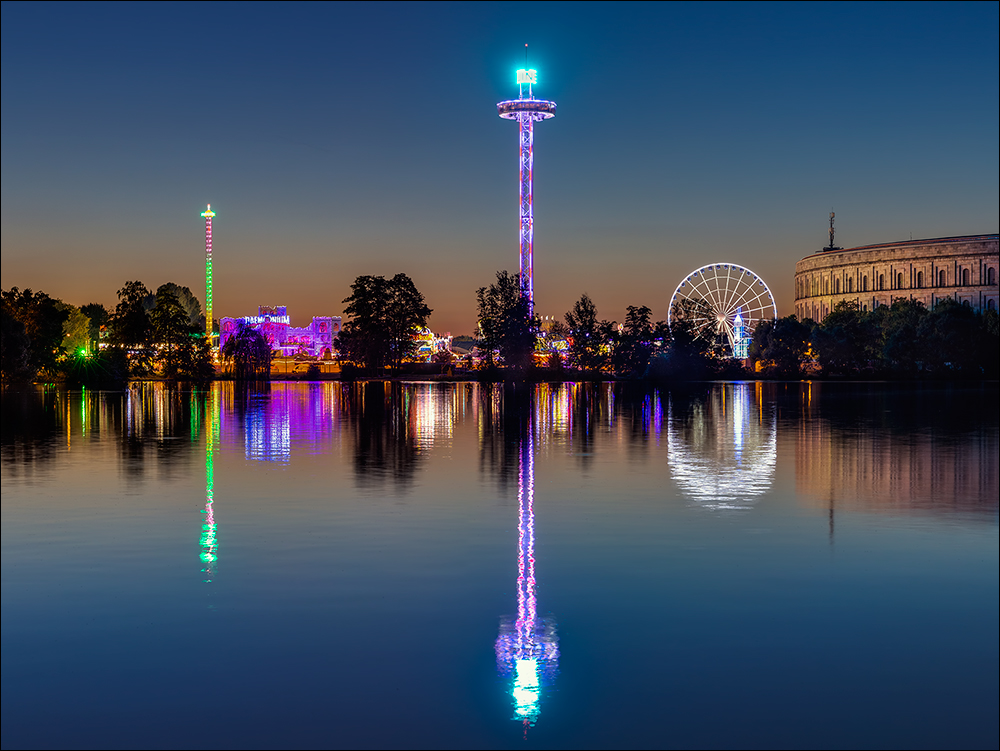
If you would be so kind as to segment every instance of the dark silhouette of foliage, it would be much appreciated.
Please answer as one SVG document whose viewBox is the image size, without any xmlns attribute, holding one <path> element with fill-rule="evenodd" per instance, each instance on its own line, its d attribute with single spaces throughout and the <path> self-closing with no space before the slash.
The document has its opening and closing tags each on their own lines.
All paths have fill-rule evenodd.
<svg viewBox="0 0 1000 751">
<path fill-rule="evenodd" d="M 160 349 L 164 375 L 171 379 L 178 375 L 183 362 L 193 361 L 194 339 L 195 329 L 190 320 L 189 314 L 180 303 L 170 286 L 164 285 L 157 290 L 155 306 L 149 314 L 153 329 L 153 339 Z"/>
<path fill-rule="evenodd" d="M 650 359 L 656 347 L 657 333 L 661 339 L 666 322 L 658 322 L 655 327 L 651 321 L 651 309 L 646 306 L 628 306 L 625 321 L 618 335 L 613 355 L 614 372 L 617 376 L 633 378 L 643 376 L 648 368 Z"/>
<path fill-rule="evenodd" d="M 849 376 L 863 374 L 910 378 L 923 374 L 939 377 L 995 377 L 1000 367 L 1000 340 L 996 334 L 996 311 L 978 311 L 947 297 L 929 311 L 920 302 L 904 299 L 894 301 L 891 306 L 880 306 L 871 311 L 862 311 L 856 302 L 841 302 L 812 332 L 812 345 L 824 374 Z"/>
<path fill-rule="evenodd" d="M 0 306 L 6 316 L 3 327 L 3 381 L 31 380 L 43 370 L 52 370 L 63 353 L 62 343 L 64 336 L 63 325 L 69 315 L 67 310 L 60 310 L 58 301 L 41 292 L 35 293 L 29 289 L 22 291 L 15 287 L 0 293 Z"/>
<path fill-rule="evenodd" d="M 4 383 L 30 380 L 35 375 L 30 362 L 31 356 L 30 349 L 31 341 L 22 322 L 12 315 L 5 305 L 0 310 L 0 372 Z"/>
<path fill-rule="evenodd" d="M 150 294 L 148 289 L 140 281 L 129 281 L 118 292 L 119 302 L 110 317 L 108 341 L 110 345 L 128 351 L 131 375 L 147 375 L 152 369 L 153 352 L 152 348 L 153 330 L 152 323 L 143 303 Z"/>
<path fill-rule="evenodd" d="M 100 342 L 100 331 L 102 326 L 106 325 L 109 319 L 109 311 L 102 305 L 98 303 L 91 303 L 80 307 L 81 312 L 86 315 L 89 321 L 89 343 L 88 348 L 91 353 L 97 352 Z"/>
<path fill-rule="evenodd" d="M 589 370 L 599 369 L 606 359 L 602 351 L 606 343 L 602 336 L 608 329 L 607 321 L 598 321 L 596 305 L 585 292 L 564 317 L 567 325 L 570 344 L 569 350 L 572 360 L 580 369 Z"/>
<path fill-rule="evenodd" d="M 149 294 L 143 302 L 143 306 L 151 315 L 159 303 L 160 295 L 165 292 L 172 293 L 176 301 L 183 309 L 187 316 L 189 324 L 199 330 L 204 330 L 205 321 L 199 300 L 187 286 L 182 286 L 172 282 L 167 282 L 159 287 L 155 294 Z"/>
<path fill-rule="evenodd" d="M 917 327 L 917 336 L 923 355 L 925 367 L 937 373 L 952 373 L 965 375 L 980 376 L 991 372 L 995 374 L 1000 353 L 997 337 L 989 335 L 984 315 L 972 311 L 971 307 L 949 298 L 942 300 L 922 319 Z"/>
<path fill-rule="evenodd" d="M 488 287 L 478 288 L 477 297 L 480 335 L 479 346 L 485 352 L 489 368 L 500 365 L 515 374 L 523 374 L 531 365 L 539 328 L 539 321 L 532 313 L 530 301 L 521 286 L 519 274 L 511 274 L 505 270 L 496 272 L 496 282 Z"/>
<path fill-rule="evenodd" d="M 922 302 L 905 299 L 900 299 L 893 302 L 891 306 L 881 306 L 872 311 L 872 320 L 874 324 L 876 339 L 871 345 L 878 355 L 878 363 L 881 370 L 894 371 L 900 373 L 913 373 L 922 366 L 921 344 L 917 333 L 921 322 L 928 312 Z"/>
<path fill-rule="evenodd" d="M 872 347 L 874 333 L 868 318 L 860 309 L 858 302 L 853 300 L 843 300 L 838 302 L 815 331 L 812 344 L 818 361 L 825 374 L 842 374 L 856 372 L 872 367 L 873 352 Z"/>
<path fill-rule="evenodd" d="M 344 312 L 352 318 L 343 328 L 337 340 L 340 359 L 374 371 L 389 367 L 398 370 L 403 362 L 413 357 L 418 349 L 413 332 L 424 327 L 432 311 L 425 303 L 424 298 L 407 275 L 401 273 L 388 280 L 382 276 L 360 275 L 352 285 L 352 295 L 343 301 L 346 305 Z"/>
<path fill-rule="evenodd" d="M 239 321 L 236 330 L 221 349 L 220 353 L 231 375 L 238 381 L 265 381 L 270 379 L 272 352 L 262 334 L 245 321 Z"/>
<path fill-rule="evenodd" d="M 710 306 L 704 300 L 687 298 L 676 302 L 671 312 L 670 341 L 665 353 L 653 358 L 650 363 L 649 376 L 657 380 L 697 380 L 713 376 L 716 370 L 718 345 L 715 327 L 702 325 L 705 319 L 714 319 L 715 315 Z"/>
<path fill-rule="evenodd" d="M 755 364 L 760 363 L 762 373 L 769 376 L 788 378 L 797 378 L 801 376 L 803 361 L 810 346 L 812 328 L 793 315 L 775 320 L 763 319 L 755 327 L 748 353 L 749 357 Z"/>
</svg>

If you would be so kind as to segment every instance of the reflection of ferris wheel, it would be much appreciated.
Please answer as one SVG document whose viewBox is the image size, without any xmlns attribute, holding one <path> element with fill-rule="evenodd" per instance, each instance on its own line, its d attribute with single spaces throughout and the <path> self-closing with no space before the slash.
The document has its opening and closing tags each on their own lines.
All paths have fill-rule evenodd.
<svg viewBox="0 0 1000 751">
<path fill-rule="evenodd" d="M 746 348 L 753 330 L 760 320 L 777 318 L 776 306 L 771 292 L 764 281 L 754 272 L 739 265 L 728 263 L 715 263 L 696 269 L 680 282 L 671 299 L 668 311 L 668 324 L 672 324 L 675 316 L 675 304 L 684 300 L 703 301 L 708 305 L 694 308 L 695 333 L 700 332 L 710 325 L 715 332 L 726 335 L 735 356 L 746 357 Z"/>
</svg>

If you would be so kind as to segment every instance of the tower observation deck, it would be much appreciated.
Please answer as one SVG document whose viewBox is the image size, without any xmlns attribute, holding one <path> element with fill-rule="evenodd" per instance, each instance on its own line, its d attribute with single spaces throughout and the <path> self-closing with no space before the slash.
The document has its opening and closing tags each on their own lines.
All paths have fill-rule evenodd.
<svg viewBox="0 0 1000 751">
<path fill-rule="evenodd" d="M 533 304 L 533 122 L 551 119 L 556 115 L 556 102 L 534 98 L 532 88 L 537 81 L 537 71 L 533 69 L 522 69 L 517 71 L 517 81 L 519 88 L 519 98 L 497 103 L 498 114 L 502 118 L 519 122 L 519 155 L 520 177 L 519 228 L 520 277 L 522 289 Z"/>
</svg>

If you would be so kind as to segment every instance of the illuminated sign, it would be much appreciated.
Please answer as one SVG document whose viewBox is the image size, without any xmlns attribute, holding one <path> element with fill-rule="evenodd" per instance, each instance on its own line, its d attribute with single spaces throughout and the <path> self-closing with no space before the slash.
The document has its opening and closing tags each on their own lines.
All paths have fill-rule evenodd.
<svg viewBox="0 0 1000 751">
<path fill-rule="evenodd" d="M 262 315 L 250 316 L 240 319 L 250 324 L 259 324 L 271 322 L 271 323 L 290 324 L 290 316 L 286 315 L 282 316 Z"/>
<path fill-rule="evenodd" d="M 519 69 L 517 72 L 517 84 L 531 84 L 533 85 L 537 83 L 537 71 L 534 69 Z"/>
</svg>

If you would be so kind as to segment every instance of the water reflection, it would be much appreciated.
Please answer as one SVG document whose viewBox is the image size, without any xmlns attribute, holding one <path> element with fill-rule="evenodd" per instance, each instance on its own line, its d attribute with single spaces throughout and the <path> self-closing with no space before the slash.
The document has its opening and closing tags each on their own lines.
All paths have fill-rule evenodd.
<svg viewBox="0 0 1000 751">
<path fill-rule="evenodd" d="M 53 459 L 58 445 L 58 437 L 64 430 L 69 432 L 71 421 L 68 414 L 70 399 L 67 393 L 53 388 L 38 388 L 21 390 L 5 389 L 0 404 L 0 454 L 5 472 L 10 472 L 15 476 L 32 474 L 36 469 Z"/>
<path fill-rule="evenodd" d="M 211 583 L 214 577 L 217 558 L 217 526 L 214 510 L 214 487 L 215 475 L 214 471 L 215 447 L 218 440 L 219 420 L 219 389 L 214 389 L 207 396 L 205 407 L 206 416 L 205 423 L 205 480 L 206 486 L 202 525 L 202 532 L 199 543 L 201 550 L 200 558 L 204 566 L 202 570 L 206 583 Z"/>
<path fill-rule="evenodd" d="M 534 495 L 534 433 L 531 411 L 525 412 L 516 408 L 523 405 L 516 401 L 507 412 L 516 413 L 524 430 L 520 432 L 518 443 L 518 545 L 517 615 L 514 619 L 507 617 L 501 620 L 500 632 L 495 644 L 498 669 L 501 676 L 511 681 L 511 691 L 514 707 L 513 719 L 523 723 L 525 731 L 536 722 L 540 712 L 540 701 L 543 682 L 550 682 L 557 674 L 559 653 L 555 619 L 538 617 L 535 574 Z"/>
<path fill-rule="evenodd" d="M 832 525 L 834 510 L 852 510 L 904 512 L 969 513 L 995 512 L 1000 494 L 997 458 L 1000 453 L 1000 437 L 996 428 L 984 429 L 983 416 L 998 414 L 998 398 L 996 386 L 926 385 L 887 389 L 879 384 L 816 384 L 804 386 L 799 413 L 795 415 L 795 459 L 797 496 L 802 504 L 828 508 Z M 938 413 L 929 421 L 928 414 Z"/>
<path fill-rule="evenodd" d="M 668 466 L 679 489 L 689 498 L 710 509 L 747 509 L 772 486 L 777 461 L 776 416 L 773 411 L 768 416 L 763 404 L 763 383 L 716 384 L 703 398 L 692 398 L 671 394 L 668 400 Z"/>
</svg>

